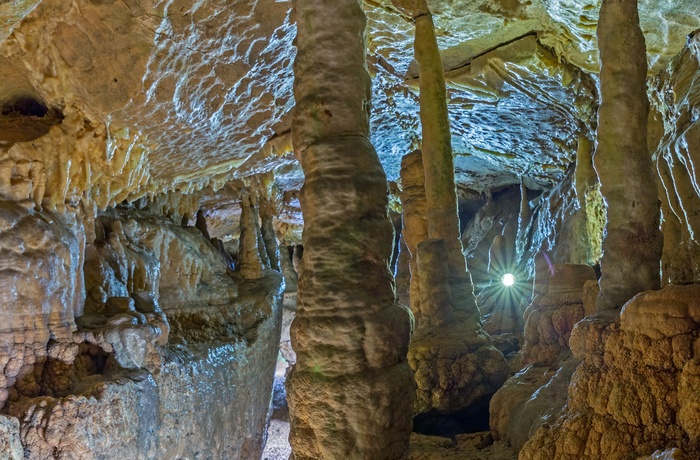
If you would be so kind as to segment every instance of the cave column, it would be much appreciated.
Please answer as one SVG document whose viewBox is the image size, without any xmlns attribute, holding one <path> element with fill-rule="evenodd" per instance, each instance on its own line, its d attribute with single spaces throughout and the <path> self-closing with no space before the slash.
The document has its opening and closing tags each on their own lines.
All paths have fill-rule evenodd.
<svg viewBox="0 0 700 460">
<path fill-rule="evenodd" d="M 259 226 L 257 222 L 258 217 L 251 196 L 246 193 L 241 199 L 241 214 L 240 223 L 241 227 L 239 245 L 238 264 L 237 268 L 241 275 L 245 279 L 261 279 L 264 275 L 264 269 L 263 262 L 260 256 L 259 239 Z"/>
<path fill-rule="evenodd" d="M 294 460 L 317 459 L 406 459 L 411 428 L 414 384 L 406 356 L 410 332 L 410 313 L 396 305 L 388 263 L 393 246 L 393 227 L 387 216 L 388 193 L 385 175 L 369 138 L 370 79 L 365 62 L 365 19 L 360 0 L 297 0 L 295 4 L 298 30 L 294 88 L 296 103 L 292 127 L 293 144 L 305 175 L 301 204 L 305 223 L 303 235 L 304 255 L 300 262 L 297 315 L 291 329 L 292 345 L 297 354 L 297 361 L 287 380 L 291 427 L 290 438 Z"/>
<path fill-rule="evenodd" d="M 406 241 L 414 260 L 412 267 L 411 307 L 416 313 L 416 329 L 409 351 L 409 361 L 414 371 L 417 384 L 415 414 L 433 412 L 447 414 L 477 405 L 488 399 L 508 376 L 508 365 L 502 354 L 491 345 L 489 336 L 482 330 L 470 276 L 467 271 L 460 238 L 454 170 L 443 69 L 430 13 L 424 0 L 394 0 L 398 7 L 409 10 L 416 20 L 415 55 L 419 65 L 420 113 L 422 128 L 422 150 L 407 155 L 402 162 L 402 176 Z M 465 363 L 469 363 L 470 371 L 465 372 Z"/>
<path fill-rule="evenodd" d="M 598 113 L 598 136 L 594 163 L 601 185 L 601 192 L 607 204 L 607 220 L 601 265 L 600 292 L 597 301 L 597 311 L 618 309 L 638 292 L 660 288 L 660 266 L 662 239 L 659 229 L 659 212 L 657 187 L 651 160 L 646 144 L 648 105 L 646 86 L 647 66 L 644 37 L 640 28 L 636 0 L 603 0 L 597 30 L 601 67 L 600 77 L 601 103 Z"/>
<path fill-rule="evenodd" d="M 427 207 L 427 226 L 429 239 L 445 239 L 454 310 L 465 311 L 477 321 L 479 316 L 470 275 L 467 271 L 460 236 L 456 191 L 454 179 L 454 165 L 447 107 L 444 71 L 437 43 L 432 16 L 424 0 L 420 0 L 414 8 L 415 30 L 415 58 L 419 65 L 420 109 L 420 117 L 422 128 L 422 148 L 425 179 L 425 191 Z"/>
<path fill-rule="evenodd" d="M 410 266 L 409 303 L 417 325 L 422 324 L 422 315 L 420 305 L 421 298 L 417 262 L 417 247 L 420 242 L 428 239 L 428 235 L 426 215 L 426 201 L 424 183 L 424 172 L 422 160 L 422 154 L 419 149 L 402 157 L 401 169 L 400 173 L 402 186 L 401 194 L 403 226 L 402 236 L 410 256 Z"/>
<path fill-rule="evenodd" d="M 274 270 L 281 271 L 280 256 L 280 251 L 274 227 L 274 214 L 276 210 L 272 200 L 268 198 L 261 200 L 260 212 L 261 218 L 261 234 L 266 252 L 270 263 L 270 267 Z"/>
</svg>

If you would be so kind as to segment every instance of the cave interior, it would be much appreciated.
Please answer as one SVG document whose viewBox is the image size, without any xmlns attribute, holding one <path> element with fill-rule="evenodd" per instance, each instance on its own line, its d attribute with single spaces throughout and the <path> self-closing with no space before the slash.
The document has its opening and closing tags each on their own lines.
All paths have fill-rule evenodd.
<svg viewBox="0 0 700 460">
<path fill-rule="evenodd" d="M 0 460 L 40 459 L 405 460 L 700 459 L 700 236 L 700 95 L 700 1 L 691 0 L 0 0 Z"/>
</svg>

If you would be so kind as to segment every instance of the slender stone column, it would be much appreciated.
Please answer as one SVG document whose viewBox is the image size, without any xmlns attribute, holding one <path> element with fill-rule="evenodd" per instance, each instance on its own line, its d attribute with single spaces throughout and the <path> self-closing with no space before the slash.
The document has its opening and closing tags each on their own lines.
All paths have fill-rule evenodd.
<svg viewBox="0 0 700 460">
<path fill-rule="evenodd" d="M 410 255 L 410 267 L 411 277 L 409 291 L 409 303 L 417 323 L 419 323 L 421 314 L 420 302 L 421 296 L 418 278 L 417 257 L 417 246 L 420 242 L 428 239 L 428 234 L 426 216 L 426 203 L 424 183 L 424 173 L 421 150 L 417 150 L 402 157 L 401 170 L 401 176 L 402 188 L 401 197 L 403 212 L 403 237 Z"/>
<path fill-rule="evenodd" d="M 280 251 L 273 222 L 273 205 L 266 199 L 261 201 L 260 211 L 261 217 L 261 234 L 264 244 L 271 268 L 278 271 L 281 271 L 280 260 Z"/>
<path fill-rule="evenodd" d="M 405 242 L 403 231 L 399 240 L 399 253 L 396 266 L 395 276 L 397 299 L 398 302 L 403 305 L 410 305 L 410 289 L 411 271 L 410 267 L 411 261 L 411 255 Z"/>
<path fill-rule="evenodd" d="M 600 292 L 597 301 L 597 311 L 618 309 L 638 292 L 660 288 L 660 264 L 662 241 L 659 225 L 659 211 L 657 187 L 646 142 L 648 106 L 646 91 L 647 66 L 644 37 L 640 28 L 636 0 L 603 0 L 597 31 L 601 65 L 601 103 L 598 113 L 598 142 L 594 163 L 601 185 L 601 192 L 607 204 L 607 221 L 601 266 Z"/>
<path fill-rule="evenodd" d="M 388 193 L 385 175 L 369 139 L 370 80 L 365 63 L 365 19 L 360 0 L 296 0 L 298 56 L 294 63 L 296 104 L 292 130 L 294 147 L 305 175 L 301 204 L 305 223 L 303 236 L 304 254 L 300 264 L 298 292 L 298 312 L 291 331 L 292 343 L 297 355 L 297 361 L 287 380 L 291 425 L 290 439 L 294 460 L 319 459 L 407 459 L 415 385 L 406 358 L 410 330 L 409 313 L 396 304 L 388 265 L 393 243 L 393 227 L 387 216 Z"/>
<path fill-rule="evenodd" d="M 447 112 L 445 80 L 431 15 L 424 0 L 395 0 L 394 4 L 414 15 L 416 29 L 415 55 L 420 68 L 420 114 L 422 126 L 422 160 L 419 152 L 407 155 L 402 163 L 402 176 L 406 241 L 415 261 L 412 267 L 411 307 L 416 317 L 416 329 L 409 351 L 409 361 L 414 371 L 417 386 L 415 410 L 417 414 L 433 411 L 448 413 L 469 407 L 481 398 L 491 396 L 508 375 L 507 363 L 502 354 L 491 346 L 489 336 L 482 330 L 470 276 L 466 269 L 460 236 L 450 130 Z"/>
<path fill-rule="evenodd" d="M 251 202 L 250 196 L 246 194 L 242 197 L 241 204 L 241 217 L 240 221 L 241 229 L 239 243 L 238 265 L 237 268 L 241 275 L 245 279 L 258 279 L 263 277 L 263 263 L 260 256 L 258 224 L 257 223 L 257 214 Z"/>
<path fill-rule="evenodd" d="M 479 316 L 470 275 L 467 271 L 461 243 L 457 207 L 456 189 L 454 179 L 454 165 L 446 98 L 446 87 L 444 77 L 444 71 L 437 43 L 432 16 L 424 0 L 419 0 L 414 8 L 415 28 L 415 56 L 419 66 L 420 106 L 420 116 L 422 127 L 422 144 L 427 210 L 428 236 L 432 239 L 444 239 L 446 244 L 451 287 L 455 310 L 469 312 L 477 321 Z"/>
</svg>

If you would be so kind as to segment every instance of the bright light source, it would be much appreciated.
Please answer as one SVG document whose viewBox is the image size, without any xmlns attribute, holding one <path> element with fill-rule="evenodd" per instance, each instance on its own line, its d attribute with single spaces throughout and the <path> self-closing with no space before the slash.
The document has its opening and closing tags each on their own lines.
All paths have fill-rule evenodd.
<svg viewBox="0 0 700 460">
<path fill-rule="evenodd" d="M 512 286 L 515 282 L 515 278 L 513 274 L 507 273 L 502 278 L 502 283 L 506 286 Z"/>
</svg>

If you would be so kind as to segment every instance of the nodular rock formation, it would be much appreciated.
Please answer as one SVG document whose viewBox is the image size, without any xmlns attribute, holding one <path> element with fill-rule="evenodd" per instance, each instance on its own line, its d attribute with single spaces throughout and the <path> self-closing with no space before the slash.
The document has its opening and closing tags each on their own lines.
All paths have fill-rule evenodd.
<svg viewBox="0 0 700 460">
<path fill-rule="evenodd" d="M 406 357 L 411 328 L 409 312 L 396 303 L 392 276 L 388 268 L 393 238 L 393 228 L 387 216 L 388 199 L 386 177 L 369 138 L 368 112 L 370 80 L 365 68 L 365 17 L 357 0 L 301 0 L 296 3 L 298 25 L 295 90 L 296 106 L 292 129 L 294 146 L 305 174 L 302 202 L 304 217 L 303 244 L 305 248 L 299 271 L 297 316 L 292 325 L 291 338 L 297 359 L 287 383 L 291 423 L 290 441 L 295 460 L 345 457 L 353 459 L 402 459 L 407 457 L 414 392 L 414 383 Z"/>
<path fill-rule="evenodd" d="M 293 460 L 382 459 L 615 459 L 700 458 L 700 185 L 700 2 L 688 0 L 483 0 L 123 0 L 0 0 L 0 459 L 259 459 L 266 442 L 274 382 L 276 402 L 282 399 L 285 376 Z"/>
</svg>

